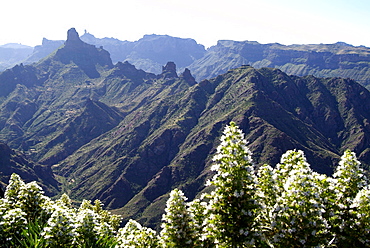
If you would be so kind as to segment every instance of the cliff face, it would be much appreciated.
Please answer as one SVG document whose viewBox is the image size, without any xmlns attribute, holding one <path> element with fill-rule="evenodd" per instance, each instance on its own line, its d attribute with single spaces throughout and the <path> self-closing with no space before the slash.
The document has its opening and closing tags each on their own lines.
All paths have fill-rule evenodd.
<svg viewBox="0 0 370 248">
<path fill-rule="evenodd" d="M 261 44 L 254 42 L 219 41 L 217 45 L 210 48 L 204 56 L 189 66 L 198 80 L 214 77 L 225 72 L 229 69 L 241 66 L 243 64 L 249 64 L 256 68 L 269 67 L 278 68 L 287 73 L 299 76 L 312 75 L 320 77 L 337 77 L 350 78 L 355 80 L 367 87 L 370 83 L 370 49 L 365 47 L 354 47 L 344 43 L 312 45 L 296 45 L 286 46 L 278 44 Z"/>
<path fill-rule="evenodd" d="M 70 190 L 72 199 L 101 199 L 105 205 L 128 218 L 139 218 L 148 225 L 154 225 L 159 222 L 168 191 L 179 186 L 190 199 L 203 190 L 205 180 L 210 176 L 211 159 L 219 142 L 222 130 L 231 121 L 236 122 L 245 133 L 256 164 L 267 163 L 274 166 L 283 153 L 290 149 L 302 149 L 306 154 L 309 162 L 316 171 L 329 174 L 345 149 L 354 150 L 364 164 L 368 163 L 370 156 L 370 93 L 361 85 L 350 79 L 291 76 L 276 68 L 256 68 L 245 65 L 230 70 L 213 78 L 196 83 L 191 71 L 187 69 L 178 75 L 175 62 L 165 63 L 160 74 L 148 73 L 127 62 L 112 65 L 108 52 L 82 41 L 72 28 L 64 45 L 47 57 L 35 64 L 26 66 L 20 65 L 0 73 L 0 84 L 2 88 L 0 100 L 0 140 L 11 147 L 4 150 L 4 158 L 12 159 L 11 150 L 17 149 L 27 156 L 29 174 L 44 182 L 51 174 L 51 168 L 64 183 L 63 188 Z M 233 53 L 233 60 L 223 60 L 223 62 L 252 60 L 257 63 L 266 50 L 253 43 L 247 45 L 260 47 L 251 54 L 247 48 L 226 41 L 220 43 L 220 56 Z M 266 58 L 275 63 L 284 63 L 286 50 L 280 49 L 282 53 L 270 52 Z M 315 50 L 307 59 L 312 64 L 319 63 L 316 54 L 329 52 Z M 16 164 L 9 164 L 14 171 Z M 5 166 L 4 173 L 10 171 Z M 208 53 L 209 58 L 216 55 Z M 295 48 L 296 53 L 303 52 Z M 336 49 L 338 56 L 341 50 Z"/>
<path fill-rule="evenodd" d="M 111 68 L 113 67 L 109 52 L 101 48 L 97 48 L 93 45 L 88 44 L 84 42 L 80 39 L 78 34 L 74 28 L 68 30 L 67 39 L 64 46 L 60 49 L 56 51 L 54 58 L 60 61 L 64 64 L 68 64 L 72 62 L 76 64 L 79 68 L 83 70 L 86 75 L 91 78 L 96 78 L 100 76 L 96 68 L 97 65 L 104 67 Z"/>
<path fill-rule="evenodd" d="M 202 57 L 206 51 L 203 45 L 197 44 L 195 40 L 191 39 L 185 39 L 173 37 L 166 35 L 146 35 L 137 41 L 132 42 L 119 40 L 111 38 L 107 38 L 99 39 L 88 33 L 81 36 L 82 40 L 98 47 L 102 46 L 111 53 L 113 63 L 120 61 L 127 61 L 136 66 L 137 68 L 142 69 L 148 72 L 159 74 L 163 65 L 170 61 L 174 61 L 179 68 L 185 68 L 197 59 Z"/>
<path fill-rule="evenodd" d="M 35 63 L 46 57 L 50 54 L 52 53 L 64 44 L 64 41 L 60 40 L 49 40 L 45 38 L 42 41 L 42 45 L 35 46 L 32 53 L 23 61 L 22 60 L 23 64 L 28 64 Z"/>
<path fill-rule="evenodd" d="M 230 69 L 239 67 L 248 64 L 256 68 L 269 67 L 280 69 L 288 74 L 300 76 L 311 75 L 319 77 L 340 77 L 353 79 L 367 87 L 370 83 L 370 54 L 370 48 L 362 46 L 356 47 L 340 42 L 332 44 L 291 45 L 287 46 L 279 44 L 261 44 L 257 42 L 222 40 L 207 50 L 201 45 L 192 39 L 185 39 L 173 37 L 166 35 L 146 35 L 137 41 L 123 41 L 112 38 L 97 38 L 86 31 L 80 38 L 74 34 L 79 40 L 109 52 L 113 63 L 128 61 L 137 68 L 151 73 L 160 74 L 162 66 L 169 61 L 173 61 L 181 71 L 188 67 L 198 81 L 211 78 L 226 72 Z M 7 55 L 11 48 L 12 52 L 12 64 L 8 63 L 9 58 L 2 60 L 0 55 L 0 72 L 1 70 L 2 62 L 6 69 L 17 63 L 30 64 L 38 61 L 52 53 L 65 43 L 63 41 L 52 41 L 44 39 L 41 46 L 36 46 L 32 54 L 27 59 L 18 57 L 26 49 L 16 49 L 12 47 L 0 47 Z M 90 71 L 90 77 L 97 77 L 97 71 Z M 109 63 L 107 55 L 105 64 Z"/>
</svg>

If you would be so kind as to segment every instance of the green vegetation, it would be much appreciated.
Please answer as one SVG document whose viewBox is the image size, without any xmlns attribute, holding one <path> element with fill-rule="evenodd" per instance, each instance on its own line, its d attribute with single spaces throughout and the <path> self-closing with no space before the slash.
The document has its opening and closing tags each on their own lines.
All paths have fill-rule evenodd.
<svg viewBox="0 0 370 248">
<path fill-rule="evenodd" d="M 284 151 L 296 148 L 304 151 L 314 171 L 330 175 L 346 149 L 354 151 L 365 167 L 370 159 L 370 93 L 354 81 L 349 79 L 288 76 L 279 69 L 267 68 L 258 69 L 245 65 L 211 79 L 195 83 L 188 70 L 178 77 L 174 63 L 168 63 L 163 69 L 163 74 L 156 75 L 139 70 L 127 62 L 112 65 L 108 54 L 102 50 L 78 40 L 76 33 L 74 41 L 68 42 L 41 62 L 27 66 L 17 66 L 0 74 L 1 95 L 0 114 L 0 139 L 8 145 L 0 145 L 1 170 L 0 181 L 5 185 L 13 172 L 19 175 L 27 182 L 38 181 L 48 196 L 68 194 L 74 202 L 80 202 L 84 199 L 100 199 L 114 214 L 122 214 L 124 223 L 133 218 L 143 225 L 159 231 L 166 200 L 173 188 L 180 188 L 190 200 L 210 189 L 204 186 L 205 182 L 212 174 L 212 158 L 217 150 L 223 127 L 232 121 L 236 122 L 246 134 L 255 164 L 277 164 Z M 238 61 L 244 63 L 241 55 L 230 57 L 233 62 L 222 60 L 228 66 Z M 220 42 L 236 52 L 235 42 Z M 310 57 L 297 56 L 296 63 L 304 63 Z M 352 67 L 355 61 L 342 60 L 343 66 Z M 268 66 L 269 62 L 265 59 L 259 65 Z M 278 53 L 271 50 L 271 59 Z"/>
<path fill-rule="evenodd" d="M 356 47 L 344 43 L 326 44 L 298 45 L 283 45 L 274 43 L 270 44 L 261 44 L 257 42 L 245 41 L 241 42 L 226 40 L 224 41 L 219 41 L 217 45 L 208 49 L 203 57 L 193 62 L 189 67 L 198 80 L 215 77 L 230 70 L 247 64 L 257 68 L 269 67 L 274 68 L 278 68 L 288 74 L 299 76 L 313 75 L 317 77 L 335 77 L 350 78 L 358 82 L 369 89 L 370 85 L 370 49 L 362 46 Z"/>
<path fill-rule="evenodd" d="M 93 204 L 85 199 L 78 208 L 72 207 L 71 201 L 67 195 L 63 195 L 59 200 L 54 201 L 43 195 L 42 189 L 34 182 L 25 184 L 18 175 L 13 174 L 6 189 L 5 198 L 0 199 L 0 247 L 164 247 L 325 247 L 369 247 L 370 237 L 370 186 L 362 168 L 354 153 L 346 150 L 332 177 L 317 173 L 312 171 L 302 151 L 292 150 L 285 153 L 274 169 L 267 165 L 256 168 L 251 158 L 252 154 L 246 146 L 245 135 L 232 121 L 225 129 L 216 153 L 212 170 L 216 173 L 207 183 L 211 192 L 189 202 L 180 189 L 174 189 L 170 194 L 162 220 L 162 230 L 158 235 L 154 230 L 142 226 L 134 220 L 129 220 L 123 228 L 119 228 L 119 217 L 103 210 L 101 202 L 97 199 Z"/>
</svg>

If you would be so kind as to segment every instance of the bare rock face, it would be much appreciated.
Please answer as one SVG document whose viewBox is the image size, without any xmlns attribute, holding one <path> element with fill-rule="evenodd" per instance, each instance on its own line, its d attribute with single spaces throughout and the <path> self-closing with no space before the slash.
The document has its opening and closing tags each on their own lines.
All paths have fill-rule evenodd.
<svg viewBox="0 0 370 248">
<path fill-rule="evenodd" d="M 79 35 L 75 29 L 76 28 L 72 28 L 67 31 L 67 36 L 66 45 L 72 45 L 81 44 L 84 42 L 80 39 Z"/>
<path fill-rule="evenodd" d="M 185 81 L 191 85 L 194 85 L 196 83 L 195 79 L 192 75 L 189 69 L 187 68 L 185 68 L 184 72 L 179 76 L 185 80 Z"/>
<path fill-rule="evenodd" d="M 64 46 L 57 51 L 56 55 L 56 59 L 60 60 L 63 64 L 68 64 L 71 62 L 75 63 L 78 66 L 85 72 L 88 77 L 92 78 L 96 78 L 100 76 L 99 72 L 97 71 L 96 66 L 98 65 L 109 68 L 113 68 L 113 64 L 109 52 L 108 52 L 102 48 L 97 48 L 93 45 L 88 44 L 82 41 L 79 36 L 75 28 L 70 28 L 67 33 L 67 39 Z"/>
<path fill-rule="evenodd" d="M 290 75 L 302 76 L 309 75 L 313 75 L 317 77 L 341 77 L 354 79 L 369 89 L 370 87 L 370 48 L 360 46 L 356 47 L 341 42 L 333 44 L 288 45 L 283 45 L 275 43 L 267 44 L 261 44 L 257 42 L 249 41 L 239 41 L 223 40 L 218 42 L 216 46 L 209 48 L 203 57 L 195 61 L 190 65 L 186 65 L 193 73 L 198 81 L 215 77 L 226 72 L 231 68 L 236 68 L 244 64 L 248 64 L 255 68 L 271 67 L 280 69 Z"/>
<path fill-rule="evenodd" d="M 167 64 L 166 65 L 162 67 L 162 73 L 160 75 L 161 77 L 166 78 L 177 78 L 178 76 L 176 70 L 176 64 L 173 62 L 167 62 Z"/>
<path fill-rule="evenodd" d="M 35 46 L 33 50 L 33 52 L 23 63 L 26 65 L 31 64 L 37 62 L 46 57 L 53 52 L 63 45 L 65 41 L 61 40 L 49 40 L 45 38 L 43 38 L 42 43 L 42 45 Z"/>
</svg>

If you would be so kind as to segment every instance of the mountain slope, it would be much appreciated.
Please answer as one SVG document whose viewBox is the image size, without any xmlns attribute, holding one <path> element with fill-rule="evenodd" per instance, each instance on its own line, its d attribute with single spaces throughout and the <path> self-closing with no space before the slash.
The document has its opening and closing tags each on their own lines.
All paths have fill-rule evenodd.
<svg viewBox="0 0 370 248">
<path fill-rule="evenodd" d="M 1 92 L 5 98 L 0 107 L 0 138 L 14 148 L 21 149 L 30 154 L 33 159 L 50 165 L 58 162 L 70 154 L 82 145 L 118 124 L 122 117 L 119 111 L 100 102 L 95 98 L 96 93 L 93 89 L 103 90 L 99 86 L 93 87 L 100 76 L 100 72 L 110 70 L 113 66 L 108 53 L 104 50 L 96 48 L 81 41 L 73 28 L 68 32 L 68 42 L 54 53 L 37 64 L 24 66 L 17 66 L 0 74 L 0 84 L 5 90 Z"/>
<path fill-rule="evenodd" d="M 24 155 L 11 149 L 5 144 L 0 142 L 0 187 L 4 190 L 6 185 L 9 181 L 12 174 L 15 173 L 21 176 L 24 181 L 29 182 L 34 181 L 38 181 L 47 195 L 51 196 L 57 193 L 59 184 L 55 178 L 52 171 L 50 167 L 44 166 L 37 164 L 33 163 L 27 159 Z"/>
<path fill-rule="evenodd" d="M 195 40 L 191 39 L 186 39 L 168 36 L 169 35 L 145 35 L 137 41 L 132 42 L 119 40 L 111 38 L 107 38 L 99 39 L 88 33 L 86 33 L 80 37 L 85 42 L 99 47 L 101 46 L 112 54 L 112 62 L 127 61 L 132 64 L 137 68 L 150 72 L 158 74 L 161 73 L 161 67 L 169 61 L 173 61 L 181 68 L 185 68 L 197 59 L 201 58 L 206 51 L 203 45 L 197 44 Z"/>
<path fill-rule="evenodd" d="M 43 37 L 42 44 L 34 47 L 33 50 L 32 54 L 29 55 L 26 59 L 21 61 L 25 64 L 29 64 L 36 63 L 46 57 L 52 53 L 64 44 L 64 41 L 60 40 L 49 40 Z"/>
<path fill-rule="evenodd" d="M 161 66 L 168 61 L 174 61 L 182 69 L 188 66 L 199 81 L 224 73 L 229 69 L 236 68 L 247 63 L 255 68 L 270 67 L 278 68 L 287 73 L 299 76 L 312 75 L 319 77 L 341 77 L 354 79 L 366 87 L 370 84 L 369 79 L 370 48 L 362 46 L 355 47 L 342 42 L 338 42 L 334 44 L 284 45 L 275 43 L 269 44 L 261 44 L 257 42 L 220 40 L 217 45 L 205 50 L 204 46 L 198 44 L 192 39 L 185 39 L 162 35 L 146 35 L 137 41 L 132 42 L 109 38 L 100 39 L 85 31 L 85 34 L 81 36 L 81 40 L 99 48 L 103 48 L 109 52 L 114 63 L 127 61 L 140 69 L 157 74 L 161 73 Z M 32 49 L 31 47 L 17 46 L 11 44 L 0 47 L 6 57 L 0 58 L 0 66 L 4 62 L 4 69 L 9 67 L 9 59 L 11 59 L 11 65 L 19 63 L 30 64 L 38 61 L 62 46 L 64 41 L 53 41 L 43 38 L 42 45 L 34 47 L 32 55 L 25 59 L 24 51 Z"/>
<path fill-rule="evenodd" d="M 333 166 L 345 149 L 351 149 L 357 153 L 361 161 L 369 163 L 370 127 L 370 92 L 351 79 L 290 76 L 278 69 L 270 68 L 257 69 L 250 66 L 241 66 L 216 77 L 197 83 L 188 69 L 178 76 L 175 62 L 168 62 L 157 76 L 139 69 L 127 62 L 113 65 L 108 52 L 82 41 L 75 30 L 71 28 L 66 42 L 56 51 L 36 64 L 15 67 L 0 74 L 0 84 L 3 89 L 0 99 L 0 140 L 6 143 L 13 149 L 19 149 L 34 161 L 52 169 L 63 182 L 63 187 L 75 200 L 88 199 L 100 199 L 110 208 L 123 215 L 125 219 L 133 217 L 154 227 L 159 221 L 168 192 L 175 187 L 180 187 L 190 199 L 203 190 L 205 181 L 210 175 L 211 159 L 219 142 L 222 130 L 231 121 L 235 121 L 245 133 L 257 165 L 264 163 L 274 165 L 287 149 L 302 149 L 317 172 L 331 174 Z"/>
<path fill-rule="evenodd" d="M 176 186 L 183 187 L 190 198 L 202 189 L 207 175 L 211 156 L 218 142 L 221 130 L 231 120 L 236 121 L 246 133 L 256 162 L 263 163 L 276 164 L 279 158 L 287 149 L 303 149 L 316 171 L 331 174 L 332 166 L 346 148 L 356 151 L 364 162 L 369 155 L 369 127 L 367 123 L 370 106 L 370 96 L 368 91 L 353 81 L 336 78 L 330 79 L 322 79 L 311 77 L 301 78 L 287 75 L 279 70 L 266 68 L 257 70 L 251 67 L 246 66 L 231 71 L 214 79 L 191 86 L 186 84 L 183 89 L 174 93 L 183 83 L 178 79 L 151 95 L 151 99 L 128 114 L 118 126 L 84 146 L 58 166 L 58 173 L 68 178 L 73 184 L 72 195 L 77 198 L 100 198 L 111 208 L 124 207 L 117 211 L 125 216 L 139 218 L 151 225 L 159 221 L 160 215 L 157 208 L 163 204 L 163 196 Z M 356 99 L 363 99 L 361 105 Z"/>
<path fill-rule="evenodd" d="M 370 85 L 370 49 L 362 46 L 356 47 L 344 43 L 309 45 L 291 45 L 287 46 L 274 43 L 272 44 L 261 44 L 257 42 L 245 41 L 241 42 L 235 41 L 223 40 L 218 42 L 216 46 L 209 48 L 203 57 L 195 61 L 189 66 L 198 80 L 214 77 L 230 69 L 238 67 L 244 64 L 248 64 L 256 68 L 269 67 L 278 68 L 287 73 L 299 76 L 312 75 L 319 77 L 339 77 L 350 78 L 355 80 L 366 86 Z"/>
<path fill-rule="evenodd" d="M 201 82 L 199 86 L 193 86 L 192 90 L 198 90 L 207 95 L 207 103 L 200 105 L 204 107 L 198 119 L 198 123 L 194 126 L 180 146 L 179 151 L 168 166 L 162 168 L 152 180 L 121 209 L 116 211 L 126 216 L 137 218 L 149 225 L 154 225 L 159 222 L 165 200 L 164 196 L 174 187 L 179 187 L 183 189 L 188 197 L 192 198 L 202 189 L 209 170 L 210 163 L 222 129 L 231 120 L 236 121 L 245 132 L 250 148 L 254 154 L 254 160 L 259 164 L 267 162 L 272 165 L 276 164 L 280 156 L 288 149 L 302 149 L 307 155 L 309 161 L 315 170 L 324 173 L 331 173 L 333 165 L 345 149 L 355 150 L 363 161 L 368 161 L 369 151 L 369 127 L 367 123 L 369 110 L 369 92 L 355 82 L 341 79 L 320 79 L 312 77 L 301 78 L 288 76 L 277 69 L 263 69 L 257 70 L 250 67 L 241 67 L 211 80 Z M 321 97 L 330 97 L 328 103 L 322 102 Z M 363 99 L 361 108 L 356 99 Z M 199 102 L 204 101 L 204 97 L 200 97 Z"/>
<path fill-rule="evenodd" d="M 0 71 L 2 71 L 8 68 L 10 68 L 14 66 L 28 57 L 32 52 L 33 48 L 25 45 L 17 44 L 10 43 L 10 44 L 1 45 L 0 48 Z"/>
</svg>

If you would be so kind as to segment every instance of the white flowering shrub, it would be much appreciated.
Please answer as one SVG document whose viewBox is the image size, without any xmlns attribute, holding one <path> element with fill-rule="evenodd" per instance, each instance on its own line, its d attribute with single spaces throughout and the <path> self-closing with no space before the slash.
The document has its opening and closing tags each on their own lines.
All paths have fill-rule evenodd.
<svg viewBox="0 0 370 248">
<path fill-rule="evenodd" d="M 146 227 L 142 227 L 139 223 L 131 219 L 130 219 L 123 228 L 119 229 L 117 237 L 117 247 L 122 248 L 141 248 L 139 247 L 155 248 L 160 247 L 158 237 L 155 231 L 151 229 Z"/>
<path fill-rule="evenodd" d="M 102 203 L 97 200 L 93 205 L 88 201 L 84 200 L 78 209 L 73 208 L 70 200 L 68 196 L 64 194 L 61 198 L 55 201 L 45 196 L 41 188 L 36 182 L 24 183 L 18 175 L 13 174 L 6 189 L 3 199 L 0 199 L 0 247 L 114 247 L 116 238 L 116 233 L 119 226 L 120 220 L 119 216 L 111 214 L 102 208 Z"/>
<path fill-rule="evenodd" d="M 166 204 L 165 213 L 162 218 L 163 222 L 162 222 L 161 241 L 164 247 L 194 247 L 195 238 L 195 230 L 191 227 L 192 220 L 187 205 L 186 201 L 187 199 L 184 195 L 182 191 L 178 189 L 171 190 L 170 196 Z"/>
<path fill-rule="evenodd" d="M 272 207 L 273 207 L 276 201 L 276 199 L 279 194 L 279 190 L 277 186 L 276 178 L 274 177 L 275 173 L 272 167 L 266 164 L 263 164 L 258 170 L 257 174 L 258 186 L 258 193 L 259 199 L 264 207 L 267 211 Z"/>
<path fill-rule="evenodd" d="M 220 247 L 239 247 L 256 245 L 260 240 L 260 234 L 259 223 L 256 221 L 261 207 L 257 199 L 257 179 L 255 174 L 250 150 L 246 146 L 247 143 L 241 130 L 233 123 L 226 127 L 221 138 L 221 144 L 217 147 L 217 152 L 213 159 L 215 163 L 212 168 L 216 173 L 212 179 L 206 184 L 214 186 L 214 190 L 209 196 L 209 216 L 207 219 L 207 236 L 212 239 Z"/>
<path fill-rule="evenodd" d="M 108 211 L 103 209 L 103 204 L 100 200 L 96 199 L 93 204 L 91 209 L 97 214 L 99 215 L 100 225 L 100 229 L 99 233 L 102 235 L 107 235 L 111 236 L 116 234 L 116 229 L 117 231 L 121 222 L 121 216 L 112 214 Z"/>
<path fill-rule="evenodd" d="M 323 215 L 326 211 L 321 198 L 320 189 L 318 186 L 316 177 L 318 175 L 312 171 L 307 163 L 302 151 L 289 151 L 283 155 L 281 164 L 290 165 L 291 170 L 288 170 L 288 176 L 284 182 L 283 189 L 280 193 L 281 194 L 276 200 L 275 207 L 270 211 L 272 235 L 270 242 L 278 246 L 295 247 L 305 246 L 312 247 L 323 246 L 330 242 L 325 239 L 329 226 Z"/>
<path fill-rule="evenodd" d="M 212 241 L 211 239 L 207 237 L 207 221 L 206 221 L 209 217 L 209 206 L 207 202 L 203 201 L 203 199 L 207 195 L 203 194 L 200 199 L 195 199 L 192 201 L 188 203 L 188 210 L 191 220 L 190 225 L 194 233 L 194 246 L 192 247 L 212 247 Z"/>
<path fill-rule="evenodd" d="M 59 199 L 55 201 L 55 205 L 57 205 L 62 208 L 72 208 L 72 202 L 68 195 L 64 193 Z"/>
<path fill-rule="evenodd" d="M 31 183 L 24 184 L 21 188 L 18 196 L 17 203 L 21 209 L 25 212 L 28 220 L 33 221 L 37 218 L 39 222 L 41 218 L 44 223 L 49 218 L 51 213 L 46 207 L 49 202 L 48 197 L 44 196 L 44 192 L 40 186 L 35 182 L 29 182 Z"/>
<path fill-rule="evenodd" d="M 44 224 L 50 215 L 45 206 L 47 199 L 43 194 L 44 193 L 41 188 L 34 182 L 25 184 L 17 174 L 12 174 L 4 195 L 5 199 L 1 199 L 0 216 L 1 221 L 0 228 L 0 238 L 4 247 L 8 247 L 12 244 L 17 243 L 22 237 L 22 231 L 28 228 L 29 223 L 35 221 L 37 218 L 40 223 Z"/>
<path fill-rule="evenodd" d="M 76 213 L 71 209 L 61 208 L 57 206 L 48 221 L 46 226 L 41 234 L 46 241 L 47 245 L 51 247 L 73 247 L 76 243 L 77 234 L 74 223 L 76 218 Z"/>
<path fill-rule="evenodd" d="M 351 211 L 351 215 L 354 217 L 349 221 L 349 225 L 351 229 L 351 235 L 349 239 L 353 241 L 348 243 L 355 244 L 356 247 L 370 247 L 370 186 L 367 187 L 358 192 L 351 206 L 350 205 Z"/>
<path fill-rule="evenodd" d="M 21 234 L 22 230 L 26 228 L 27 224 L 26 214 L 19 208 L 14 208 L 12 209 L 6 209 L 8 210 L 2 212 L 1 214 L 0 225 L 0 233 L 1 231 L 0 238 L 0 247 L 10 247 L 10 244 L 12 244 L 18 240 L 21 236 Z"/>
<path fill-rule="evenodd" d="M 95 201 L 93 206 L 89 200 L 83 200 L 76 214 L 75 225 L 75 230 L 77 233 L 77 243 L 81 246 L 89 247 L 93 244 L 99 243 L 102 239 L 114 239 L 119 225 L 119 219 L 117 215 L 112 215 L 107 211 L 102 209 L 102 203 L 98 200 Z"/>
<path fill-rule="evenodd" d="M 261 204 L 261 208 L 260 213 L 257 220 L 260 224 L 260 231 L 264 242 L 269 243 L 269 241 L 265 238 L 273 236 L 270 226 L 272 222 L 272 217 L 270 214 L 274 208 L 278 194 L 278 187 L 274 177 L 274 171 L 272 167 L 264 163 L 257 171 L 258 189 L 258 200 Z"/>
<path fill-rule="evenodd" d="M 333 174 L 333 178 L 336 179 L 335 186 L 335 193 L 337 196 L 337 200 L 343 204 L 347 204 L 351 203 L 356 194 L 368 184 L 368 181 L 365 175 L 363 168 L 361 168 L 361 163 L 357 159 L 355 153 L 351 152 L 352 151 L 347 150 L 341 158 L 339 165 L 336 169 L 335 173 Z"/>
<path fill-rule="evenodd" d="M 274 169 L 268 165 L 261 165 L 256 171 L 243 133 L 233 122 L 225 129 L 211 168 L 216 174 L 207 183 L 209 194 L 203 194 L 201 198 L 189 202 L 181 190 L 175 189 L 170 194 L 162 221 L 162 230 L 159 236 L 154 230 L 143 226 L 131 219 L 123 228 L 119 228 L 120 218 L 103 209 L 103 204 L 98 200 L 92 202 L 84 199 L 78 208 L 73 207 L 71 199 L 65 194 L 55 201 L 45 196 L 43 191 L 35 182 L 24 183 L 18 175 L 13 174 L 10 179 L 3 198 L 0 202 L 0 247 L 97 247 L 101 248 L 126 247 L 130 248 L 139 247 L 159 248 L 174 247 L 332 247 L 370 247 L 370 186 L 360 163 L 353 152 L 345 151 L 333 176 L 321 175 L 311 170 L 302 151 L 295 150 L 286 152 Z"/>
<path fill-rule="evenodd" d="M 89 209 L 81 209 L 83 210 L 79 210 L 75 220 L 75 230 L 77 233 L 77 239 L 79 243 L 93 243 L 93 242 L 98 240 L 100 236 L 104 236 L 105 235 L 101 235 L 100 230 L 97 228 L 100 226 L 99 217 L 95 212 Z"/>
<path fill-rule="evenodd" d="M 333 183 L 333 193 L 334 197 L 330 206 L 331 215 L 329 219 L 334 235 L 334 242 L 337 246 L 342 247 L 351 246 L 356 243 L 358 239 L 358 235 L 355 228 L 359 220 L 357 215 L 355 213 L 354 208 L 357 204 L 353 204 L 358 193 L 368 185 L 368 181 L 362 168 L 360 163 L 353 152 L 347 150 L 341 158 L 341 160 L 333 175 L 334 180 Z M 365 232 L 359 235 L 369 235 Z M 363 237 L 360 239 L 367 239 Z"/>
<path fill-rule="evenodd" d="M 14 207 L 19 207 L 18 200 L 18 196 L 19 198 L 21 188 L 25 186 L 25 183 L 21 180 L 20 176 L 14 173 L 13 173 L 10 178 L 9 183 L 4 194 L 4 197 L 8 202 L 11 207 L 16 208 Z"/>
</svg>

